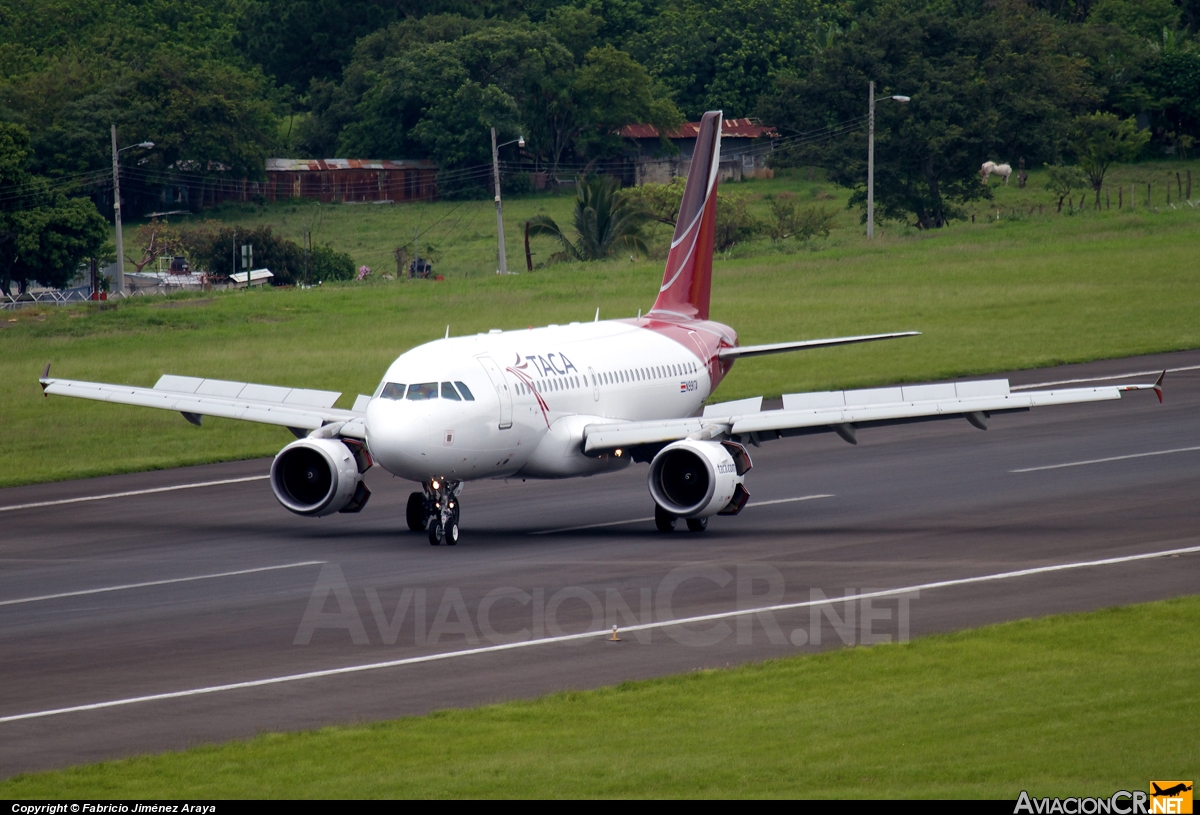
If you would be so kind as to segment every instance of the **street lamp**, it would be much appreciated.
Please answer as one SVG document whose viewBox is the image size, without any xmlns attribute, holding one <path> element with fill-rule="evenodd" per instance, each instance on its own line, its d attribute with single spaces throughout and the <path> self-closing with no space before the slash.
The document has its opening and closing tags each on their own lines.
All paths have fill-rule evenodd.
<svg viewBox="0 0 1200 815">
<path fill-rule="evenodd" d="M 873 190 L 874 168 L 874 137 L 875 105 L 876 101 L 893 100 L 902 103 L 908 103 L 911 97 L 899 95 L 882 96 L 876 99 L 875 94 L 875 84 L 872 80 L 869 84 L 869 144 L 868 167 L 867 214 L 867 239 L 874 239 L 874 199 Z"/>
<path fill-rule="evenodd" d="M 508 274 L 507 266 L 502 215 L 502 209 L 498 163 L 498 148 L 515 143 L 523 149 L 526 143 L 522 135 L 517 139 L 497 145 L 497 130 L 492 126 L 491 131 L 493 167 L 496 211 L 497 215 L 498 235 L 499 268 L 496 274 Z"/>
<path fill-rule="evenodd" d="M 114 205 L 115 218 L 117 265 L 115 286 L 117 295 L 124 293 L 124 264 L 121 203 L 119 184 L 119 153 L 136 148 L 142 148 L 149 149 L 155 146 L 153 142 L 147 141 L 118 149 L 115 123 L 111 128 L 113 165 Z"/>
</svg>

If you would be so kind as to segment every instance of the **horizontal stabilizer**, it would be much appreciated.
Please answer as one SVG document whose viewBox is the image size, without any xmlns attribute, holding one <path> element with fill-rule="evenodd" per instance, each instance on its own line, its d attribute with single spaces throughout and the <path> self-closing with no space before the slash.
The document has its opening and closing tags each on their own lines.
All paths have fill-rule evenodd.
<svg viewBox="0 0 1200 815">
<path fill-rule="evenodd" d="M 910 331 L 904 332 L 799 341 L 750 346 L 733 347 L 721 349 L 718 354 L 721 359 L 725 360 L 802 350 L 852 344 L 904 337 L 919 336 L 920 332 Z"/>
</svg>

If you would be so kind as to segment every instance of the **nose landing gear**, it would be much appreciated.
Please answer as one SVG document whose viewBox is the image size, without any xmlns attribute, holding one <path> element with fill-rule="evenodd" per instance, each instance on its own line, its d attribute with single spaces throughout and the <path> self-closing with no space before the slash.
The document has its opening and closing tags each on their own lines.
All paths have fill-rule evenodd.
<svg viewBox="0 0 1200 815">
<path fill-rule="evenodd" d="M 412 531 L 426 530 L 430 545 L 456 545 L 458 541 L 460 509 L 458 497 L 463 485 L 461 481 L 448 481 L 440 479 L 433 479 L 422 484 L 424 493 L 415 492 L 410 495 L 406 509 L 406 522 Z"/>
</svg>

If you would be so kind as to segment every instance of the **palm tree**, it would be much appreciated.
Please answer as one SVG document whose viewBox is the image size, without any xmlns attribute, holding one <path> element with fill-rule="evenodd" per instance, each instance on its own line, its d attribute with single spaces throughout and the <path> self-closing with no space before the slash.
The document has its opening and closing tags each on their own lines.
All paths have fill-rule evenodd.
<svg viewBox="0 0 1200 815">
<path fill-rule="evenodd" d="M 641 254 L 649 254 L 648 246 L 641 232 L 643 226 L 649 218 L 649 213 L 634 204 L 621 194 L 618 180 L 610 175 L 581 179 L 578 184 L 574 215 L 576 239 L 573 243 L 551 217 L 540 215 L 529 221 L 529 235 L 547 235 L 558 241 L 563 249 L 551 256 L 551 260 L 598 260 L 612 256 L 618 248 Z"/>
</svg>

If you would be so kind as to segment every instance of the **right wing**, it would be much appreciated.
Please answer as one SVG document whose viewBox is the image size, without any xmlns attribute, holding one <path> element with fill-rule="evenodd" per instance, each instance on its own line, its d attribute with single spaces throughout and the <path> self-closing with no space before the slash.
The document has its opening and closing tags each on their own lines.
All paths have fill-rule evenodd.
<svg viewBox="0 0 1200 815">
<path fill-rule="evenodd" d="M 153 388 L 149 388 L 50 378 L 48 366 L 39 383 L 46 395 L 68 396 L 130 405 L 179 411 L 189 422 L 199 425 L 203 415 L 285 426 L 300 438 L 329 424 L 340 423 L 339 435 L 357 438 L 365 437 L 362 420 L 365 416 L 365 404 L 369 397 L 359 396 L 352 411 L 331 407 L 341 394 L 337 392 L 291 388 L 240 382 L 169 375 L 162 376 Z"/>
<path fill-rule="evenodd" d="M 1161 398 L 1162 375 L 1155 384 L 1135 384 L 1012 393 L 1007 379 L 783 395 L 783 410 L 761 410 L 761 397 L 706 406 L 701 417 L 671 420 L 593 424 L 584 427 L 584 454 L 596 455 L 620 448 L 659 445 L 686 438 L 701 439 L 732 438 L 758 445 L 760 441 L 815 432 L 832 431 L 854 444 L 859 426 L 879 426 L 938 419 L 963 418 L 983 430 L 990 414 L 1025 411 L 1032 407 L 1119 399 L 1123 391 L 1154 389 Z"/>
</svg>

